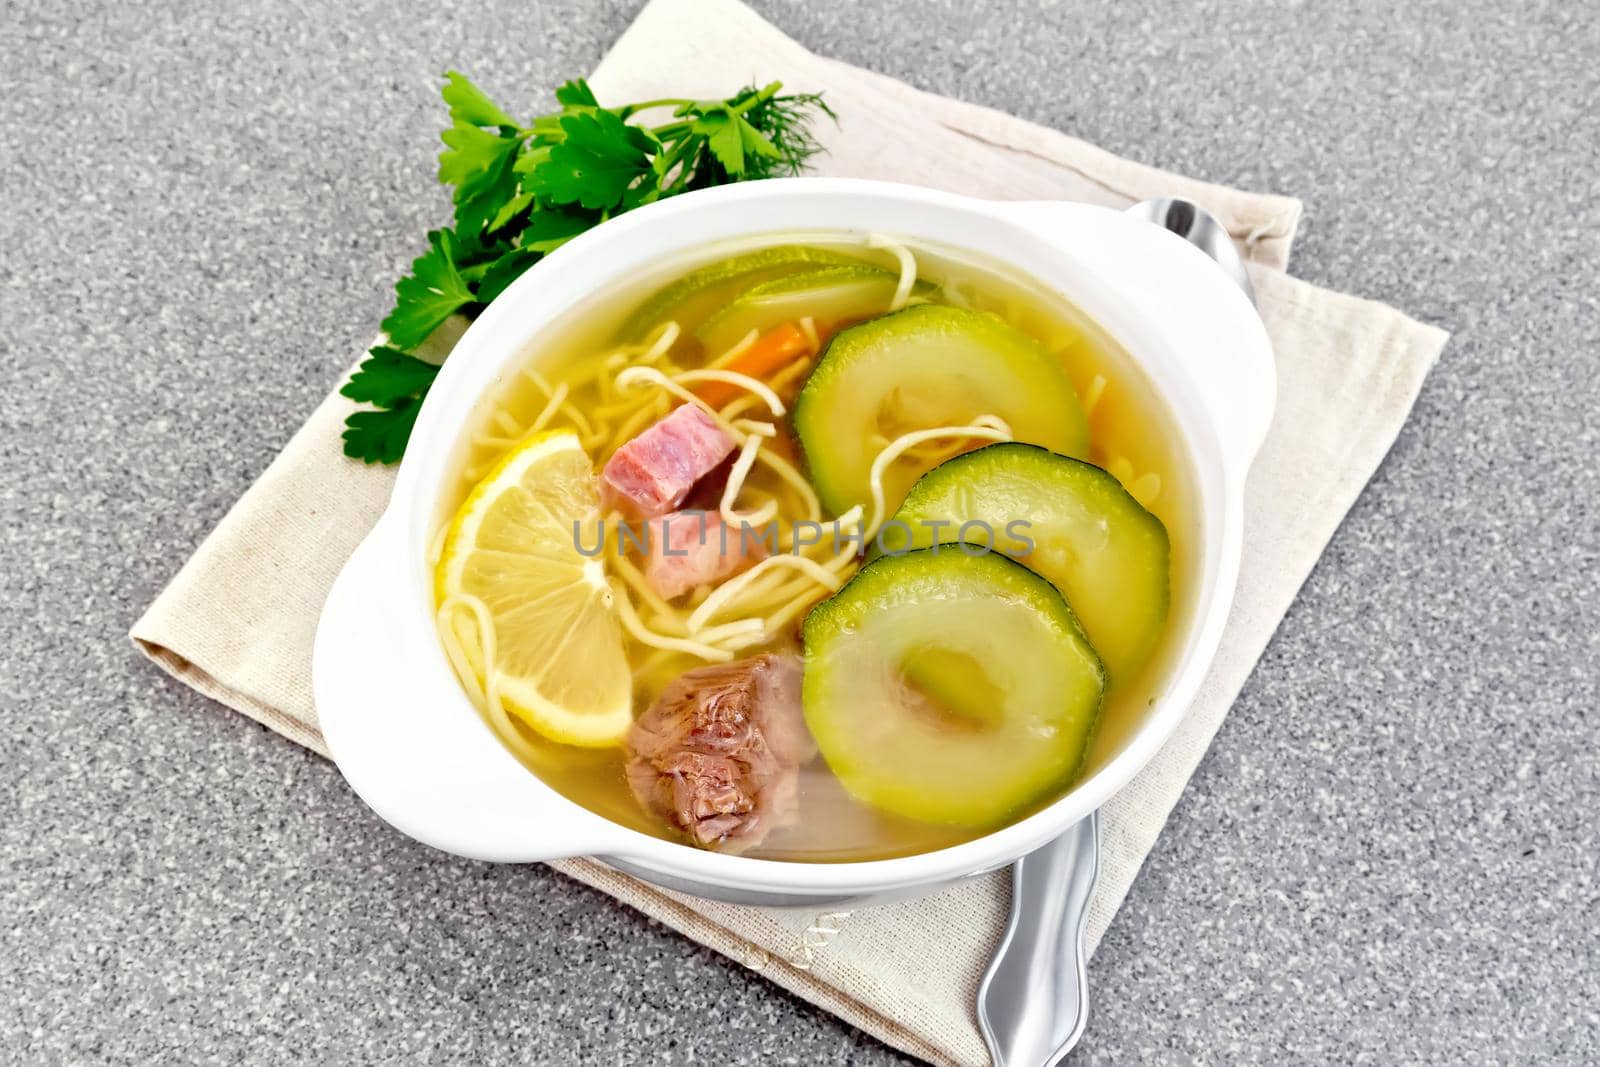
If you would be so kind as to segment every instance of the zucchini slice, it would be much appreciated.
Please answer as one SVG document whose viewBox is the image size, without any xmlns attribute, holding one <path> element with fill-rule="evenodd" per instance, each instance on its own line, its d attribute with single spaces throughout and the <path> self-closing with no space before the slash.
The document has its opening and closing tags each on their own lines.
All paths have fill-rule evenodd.
<svg viewBox="0 0 1600 1067">
<path fill-rule="evenodd" d="M 691 329 L 750 286 L 791 274 L 823 267 L 854 266 L 875 270 L 861 259 L 831 249 L 801 245 L 782 245 L 737 255 L 694 270 L 648 298 L 625 322 L 619 336 L 629 340 L 638 339 L 665 320 L 674 319 L 685 329 Z"/>
<path fill-rule="evenodd" d="M 831 266 L 792 274 L 752 286 L 730 304 L 707 319 L 696 332 L 710 354 L 725 351 L 753 329 L 762 331 L 810 315 L 823 335 L 830 334 L 834 328 L 887 313 L 900 281 L 898 275 L 868 265 Z M 937 291 L 931 283 L 919 282 L 913 289 L 914 295 L 927 298 Z"/>
<path fill-rule="evenodd" d="M 870 507 L 870 469 L 885 443 L 908 431 L 965 424 L 985 413 L 1005 420 L 1015 438 L 1070 455 L 1088 455 L 1089 431 L 1086 417 L 1062 364 L 1030 337 L 991 314 L 924 303 L 843 330 L 833 337 L 795 402 L 793 423 L 821 501 L 836 516 L 858 503 Z M 937 460 L 906 454 L 885 471 L 885 507 L 895 508 L 911 484 Z"/>
<path fill-rule="evenodd" d="M 1170 602 L 1170 548 L 1166 526 L 1128 493 L 1114 476 L 1096 466 L 1025 444 L 999 443 L 952 458 L 925 474 L 910 490 L 896 515 L 885 526 L 879 541 L 890 553 L 955 540 L 987 545 L 1009 555 L 1050 581 L 1072 606 L 1115 684 L 1128 680 L 1147 661 L 1166 623 Z"/>
<path fill-rule="evenodd" d="M 1045 580 L 998 553 L 969 554 L 970 546 L 949 546 L 878 558 L 863 568 L 838 593 L 812 610 L 804 623 L 805 661 L 802 696 L 806 722 L 831 770 L 854 797 L 879 809 L 919 820 L 979 829 L 997 826 L 1070 784 L 1079 768 L 1099 712 L 1106 672 L 1058 591 Z"/>
</svg>

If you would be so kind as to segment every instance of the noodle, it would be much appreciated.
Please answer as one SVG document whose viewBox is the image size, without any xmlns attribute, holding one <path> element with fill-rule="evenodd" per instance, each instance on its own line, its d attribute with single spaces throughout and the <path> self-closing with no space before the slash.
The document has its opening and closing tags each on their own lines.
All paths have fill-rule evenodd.
<svg viewBox="0 0 1600 1067">
<path fill-rule="evenodd" d="M 682 615 L 674 609 L 651 588 L 641 572 L 619 552 L 612 552 L 609 561 L 617 573 L 656 615 L 652 621 L 665 620 L 677 636 L 688 635 L 688 627 Z"/>
<path fill-rule="evenodd" d="M 809 359 L 800 359 L 792 363 L 773 375 L 767 384 L 774 393 L 787 388 L 800 378 L 809 372 L 814 363 Z M 732 421 L 735 417 L 755 406 L 760 398 L 748 393 L 735 399 L 721 409 L 722 416 Z"/>
<path fill-rule="evenodd" d="M 794 568 L 813 577 L 818 583 L 833 591 L 842 584 L 838 576 L 807 557 L 796 555 L 775 555 L 764 560 L 749 570 L 717 587 L 689 617 L 688 624 L 691 634 L 701 630 L 715 614 L 756 578 L 770 570 L 781 568 Z"/>
<path fill-rule="evenodd" d="M 639 618 L 623 587 L 613 582 L 613 589 L 620 619 L 625 630 L 640 643 L 654 648 L 681 651 L 711 662 L 727 662 L 733 658 L 732 653 L 703 642 L 656 633 L 648 629 Z"/>
<path fill-rule="evenodd" d="M 445 598 L 436 612 L 436 627 L 447 658 L 458 676 L 466 685 L 470 697 L 491 728 L 521 759 L 536 762 L 539 754 L 510 720 L 499 693 L 498 673 L 494 665 L 495 641 L 492 620 L 487 607 L 479 598 L 459 593 Z M 449 613 L 460 609 L 468 609 L 477 625 L 480 649 L 484 662 L 484 679 L 480 683 L 460 636 L 449 622 Z"/>
<path fill-rule="evenodd" d="M 752 512 L 740 513 L 735 510 L 734 506 L 761 448 L 763 438 L 755 433 L 747 437 L 731 470 L 719 503 L 719 513 L 725 525 L 734 526 L 744 524 L 761 525 L 775 518 L 778 510 L 776 501 L 769 501 L 767 505 Z"/>
<path fill-rule="evenodd" d="M 568 384 L 564 382 L 557 386 L 554 394 L 531 424 L 530 431 L 541 431 L 555 415 L 568 394 L 569 388 Z"/>
<path fill-rule="evenodd" d="M 759 336 L 759 331 L 753 327 L 736 343 L 713 360 L 705 365 L 710 369 L 720 369 L 739 357 L 755 343 Z"/>
<path fill-rule="evenodd" d="M 563 399 L 559 409 L 570 418 L 583 436 L 591 436 L 594 432 L 593 426 L 580 410 L 568 399 Z M 521 373 L 548 397 L 553 395 L 554 390 L 548 381 L 534 367 L 525 367 Z"/>
<path fill-rule="evenodd" d="M 1012 439 L 1010 428 L 1003 420 L 991 415 L 979 415 L 969 425 L 938 427 L 904 433 L 889 444 L 875 457 L 870 474 L 870 490 L 873 509 L 872 518 L 864 532 L 864 538 L 875 536 L 886 517 L 885 490 L 883 478 L 889 464 L 913 446 L 940 437 L 974 437 L 997 441 L 1008 441 Z"/>
<path fill-rule="evenodd" d="M 804 505 L 807 521 L 816 522 L 821 518 L 820 501 L 811 485 L 793 466 L 770 450 L 763 450 L 758 456 L 758 461 L 776 472 L 800 497 Z"/>
<path fill-rule="evenodd" d="M 882 235 L 872 233 L 867 240 L 868 248 L 887 250 L 897 259 L 899 267 L 899 279 L 895 292 L 888 309 L 889 313 L 905 308 L 917 278 L 917 266 L 911 251 L 902 244 Z"/>
<path fill-rule="evenodd" d="M 674 382 L 684 384 L 702 381 L 710 381 L 726 383 L 745 390 L 755 395 L 765 402 L 774 417 L 780 417 L 785 414 L 786 408 L 782 401 L 769 386 L 746 374 L 721 369 L 684 370 L 672 376 Z"/>
<path fill-rule="evenodd" d="M 736 439 L 740 436 L 737 429 L 697 396 L 657 369 L 649 367 L 634 366 L 626 368 L 615 377 L 618 386 L 625 389 L 633 388 L 639 383 L 652 385 L 686 403 L 693 404 L 709 415 L 723 429 Z"/>
<path fill-rule="evenodd" d="M 448 521 L 441 524 L 431 540 L 426 557 L 430 567 L 435 567 L 442 558 L 444 547 L 452 524 Z"/>
</svg>

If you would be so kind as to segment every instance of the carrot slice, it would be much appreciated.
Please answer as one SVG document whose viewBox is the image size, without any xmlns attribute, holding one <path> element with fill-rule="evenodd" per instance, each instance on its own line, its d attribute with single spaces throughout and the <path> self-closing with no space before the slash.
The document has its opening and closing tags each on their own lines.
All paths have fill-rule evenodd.
<svg viewBox="0 0 1600 1067">
<path fill-rule="evenodd" d="M 805 335 L 796 323 L 786 322 L 764 333 L 747 349 L 720 369 L 744 374 L 759 380 L 765 379 L 808 350 L 809 344 Z M 742 391 L 738 386 L 725 382 L 713 381 L 698 385 L 694 390 L 695 394 L 713 408 L 720 408 L 738 396 Z"/>
</svg>

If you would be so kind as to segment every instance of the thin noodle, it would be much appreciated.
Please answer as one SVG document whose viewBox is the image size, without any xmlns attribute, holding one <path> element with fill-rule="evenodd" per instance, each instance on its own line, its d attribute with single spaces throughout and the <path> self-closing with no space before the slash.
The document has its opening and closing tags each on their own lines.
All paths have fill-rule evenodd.
<svg viewBox="0 0 1600 1067">
<path fill-rule="evenodd" d="M 624 389 L 635 387 L 635 383 L 648 383 L 687 403 L 693 404 L 706 413 L 735 439 L 739 436 L 736 428 L 702 400 L 655 368 L 634 366 L 627 368 L 617 375 L 617 384 Z"/>
<path fill-rule="evenodd" d="M 651 588 L 641 572 L 630 561 L 618 554 L 612 554 L 609 560 L 616 572 L 625 582 L 655 614 L 657 620 L 665 619 L 674 635 L 688 635 L 688 626 L 682 614 L 672 607 Z"/>
<path fill-rule="evenodd" d="M 593 410 L 597 417 L 607 421 L 633 413 L 642 407 L 648 406 L 656 401 L 656 397 L 648 393 L 636 393 L 626 398 L 609 404 L 595 406 Z"/>
<path fill-rule="evenodd" d="M 498 673 L 494 666 L 495 641 L 492 619 L 486 605 L 479 598 L 457 593 L 445 598 L 436 613 L 436 625 L 447 656 L 473 701 L 490 726 L 515 753 L 525 760 L 537 762 L 539 754 L 510 720 L 499 693 Z M 480 683 L 457 633 L 448 620 L 450 612 L 464 608 L 469 611 L 477 624 L 480 648 L 485 663 L 485 679 Z"/>
<path fill-rule="evenodd" d="M 733 658 L 732 653 L 698 641 L 659 634 L 649 630 L 639 618 L 624 589 L 617 584 L 613 584 L 619 616 L 625 630 L 640 643 L 655 648 L 681 651 L 711 662 L 725 662 Z"/>
<path fill-rule="evenodd" d="M 873 234 L 866 239 L 869 248 L 888 250 L 898 261 L 900 274 L 896 290 L 888 309 L 891 313 L 900 310 L 906 306 L 917 277 L 917 270 L 914 257 L 906 246 L 883 235 Z"/>
<path fill-rule="evenodd" d="M 699 640 L 722 647 L 730 640 L 762 633 L 765 628 L 764 620 L 757 618 L 744 618 L 700 631 L 694 636 Z"/>
<path fill-rule="evenodd" d="M 810 370 L 813 364 L 810 359 L 800 359 L 773 375 L 766 384 L 775 392 L 787 387 Z M 755 406 L 761 399 L 748 393 L 738 397 L 722 408 L 721 413 L 730 420 Z"/>
<path fill-rule="evenodd" d="M 778 509 L 775 501 L 769 501 L 767 505 L 754 511 L 743 513 L 737 512 L 734 506 L 764 441 L 759 435 L 751 434 L 745 440 L 738 457 L 731 469 L 719 503 L 719 513 L 724 523 L 732 528 L 746 522 L 757 525 L 771 521 L 776 515 Z"/>
<path fill-rule="evenodd" d="M 575 424 L 583 436 L 593 435 L 594 428 L 585 415 L 568 399 L 563 402 L 562 410 Z M 525 367 L 522 372 L 528 379 L 548 397 L 553 395 L 554 389 L 546 378 L 532 367 Z"/>
<path fill-rule="evenodd" d="M 437 565 L 442 557 L 444 548 L 451 525 L 449 521 L 440 524 L 431 540 L 427 555 L 427 560 L 431 568 Z"/>
<path fill-rule="evenodd" d="M 554 417 L 569 393 L 569 387 L 567 383 L 563 382 L 557 385 L 552 396 L 530 426 L 530 432 L 542 431 L 550 420 Z"/>
<path fill-rule="evenodd" d="M 811 352 L 814 356 L 820 350 L 820 340 L 813 315 L 802 316 L 798 321 L 799 327 L 806 338 Z"/>
<path fill-rule="evenodd" d="M 672 380 L 682 385 L 702 381 L 712 381 L 730 384 L 754 394 L 762 399 L 767 405 L 773 416 L 778 417 L 785 414 L 786 408 L 782 401 L 770 387 L 756 379 L 742 373 L 718 369 L 684 370 L 672 376 Z"/>
<path fill-rule="evenodd" d="M 791 487 L 797 492 L 804 506 L 806 519 L 813 522 L 818 521 L 821 515 L 821 506 L 815 491 L 809 483 L 794 467 L 771 450 L 763 450 L 758 456 L 758 461 L 774 471 Z"/>
<path fill-rule="evenodd" d="M 831 590 L 836 590 L 841 584 L 837 576 L 807 557 L 792 555 L 779 555 L 770 557 L 749 570 L 717 587 L 691 615 L 688 620 L 690 632 L 694 633 L 704 628 L 717 611 L 755 579 L 770 570 L 782 568 L 793 568 L 812 576 L 821 584 Z"/>
<path fill-rule="evenodd" d="M 815 597 L 799 597 L 781 609 L 772 613 L 768 616 L 766 628 L 762 636 L 764 640 L 770 640 L 777 636 L 779 629 L 793 619 L 796 615 L 810 607 L 820 599 Z"/>
<path fill-rule="evenodd" d="M 759 336 L 759 330 L 752 328 L 737 342 L 706 365 L 709 369 L 716 369 L 724 367 L 739 357 L 755 343 Z"/>
<path fill-rule="evenodd" d="M 640 358 L 646 362 L 653 362 L 666 354 L 676 342 L 681 332 L 679 325 L 676 321 L 670 320 L 661 327 L 659 333 Z"/>
<path fill-rule="evenodd" d="M 939 437 L 974 437 L 997 441 L 1006 441 L 1013 438 L 1008 425 L 996 416 L 980 414 L 967 426 L 945 426 L 909 432 L 898 437 L 879 453 L 873 463 L 870 475 L 870 489 L 873 508 L 872 519 L 867 525 L 865 537 L 875 536 L 885 517 L 885 495 L 883 476 L 889 464 L 910 448 L 922 442 Z"/>
</svg>

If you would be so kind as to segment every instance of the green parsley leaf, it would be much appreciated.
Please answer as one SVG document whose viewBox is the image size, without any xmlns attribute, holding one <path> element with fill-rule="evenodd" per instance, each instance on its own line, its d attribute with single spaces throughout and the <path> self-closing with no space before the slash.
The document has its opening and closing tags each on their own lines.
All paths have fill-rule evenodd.
<svg viewBox="0 0 1600 1067">
<path fill-rule="evenodd" d="M 739 132 L 743 149 L 747 157 L 761 157 L 769 159 L 778 159 L 781 155 L 769 139 L 743 115 L 737 115 L 734 120 Z"/>
<path fill-rule="evenodd" d="M 530 176 L 538 193 L 556 204 L 577 204 L 595 211 L 619 206 L 628 188 L 651 171 L 650 153 L 660 145 L 654 136 L 640 127 L 627 124 L 613 112 L 600 110 L 566 115 L 559 122 L 566 139 L 550 148 L 550 156 Z"/>
<path fill-rule="evenodd" d="M 476 290 L 479 299 L 485 304 L 492 302 L 512 283 L 543 256 L 543 252 L 522 248 L 513 248 L 485 266 Z"/>
<path fill-rule="evenodd" d="M 422 397 L 401 399 L 393 408 L 357 411 L 347 416 L 342 439 L 346 455 L 368 463 L 392 464 L 399 461 L 403 454 L 422 404 Z"/>
<path fill-rule="evenodd" d="M 397 303 L 393 311 L 383 320 L 382 327 L 392 345 L 402 350 L 414 350 L 450 315 L 473 300 L 473 295 L 459 274 L 456 265 L 457 242 L 451 230 L 443 229 L 428 233 L 429 250 L 413 262 L 411 274 L 396 284 Z"/>
<path fill-rule="evenodd" d="M 535 194 L 531 192 L 523 192 L 514 196 L 503 204 L 488 224 L 488 230 L 492 232 L 504 227 L 520 214 L 532 206 L 536 198 Z"/>
<path fill-rule="evenodd" d="M 558 102 L 567 108 L 598 107 L 598 101 L 585 80 L 580 78 L 568 81 L 557 89 L 555 95 Z"/>
<path fill-rule="evenodd" d="M 385 408 L 394 408 L 405 400 L 426 391 L 440 370 L 439 365 L 424 361 L 390 346 L 373 347 L 346 385 L 339 390 L 341 394 L 355 401 L 373 404 Z"/>
<path fill-rule="evenodd" d="M 455 231 L 466 244 L 476 240 L 486 228 L 492 230 L 499 227 L 490 220 L 499 218 L 501 212 L 517 195 L 519 180 L 513 168 L 517 157 L 517 146 L 511 142 L 503 142 L 510 144 L 493 162 L 488 170 L 472 176 L 471 180 L 459 186 L 456 193 Z"/>
<path fill-rule="evenodd" d="M 745 159 L 742 139 L 736 120 L 723 109 L 719 108 L 695 118 L 692 129 L 695 133 L 705 138 L 708 148 L 729 175 L 736 176 L 742 175 L 745 169 Z"/>
<path fill-rule="evenodd" d="M 389 342 L 374 349 L 340 392 L 371 407 L 349 415 L 344 436 L 345 453 L 366 462 L 392 463 L 399 459 L 438 367 L 413 355 L 418 346 L 453 313 L 474 317 L 540 259 L 609 217 L 680 192 L 754 178 L 798 173 L 821 148 L 809 129 L 815 114 L 834 115 L 817 94 L 780 95 L 781 83 L 748 87 L 726 100 L 659 99 L 604 109 L 583 79 L 566 82 L 555 91 L 559 109 L 522 125 L 459 72 L 449 71 L 441 92 L 451 116 L 439 158 L 439 182 L 452 188 L 455 225 L 428 233 L 428 249 L 396 285 L 396 305 L 382 323 Z M 669 109 L 674 119 L 650 127 L 635 120 L 639 112 Z"/>
<path fill-rule="evenodd" d="M 453 70 L 446 73 L 446 83 L 441 92 L 444 101 L 449 107 L 450 116 L 454 122 L 480 126 L 491 126 L 515 129 L 518 125 L 514 119 L 496 105 L 464 75 Z"/>
<path fill-rule="evenodd" d="M 597 224 L 601 219 L 593 213 L 555 207 L 549 207 L 534 212 L 529 218 L 519 240 L 519 246 L 524 249 L 548 253 Z"/>
<path fill-rule="evenodd" d="M 458 202 L 478 192 L 520 147 L 520 139 L 509 137 L 458 121 L 441 133 L 441 139 L 447 147 L 439 156 L 438 180 L 443 184 L 455 186 Z"/>
</svg>

